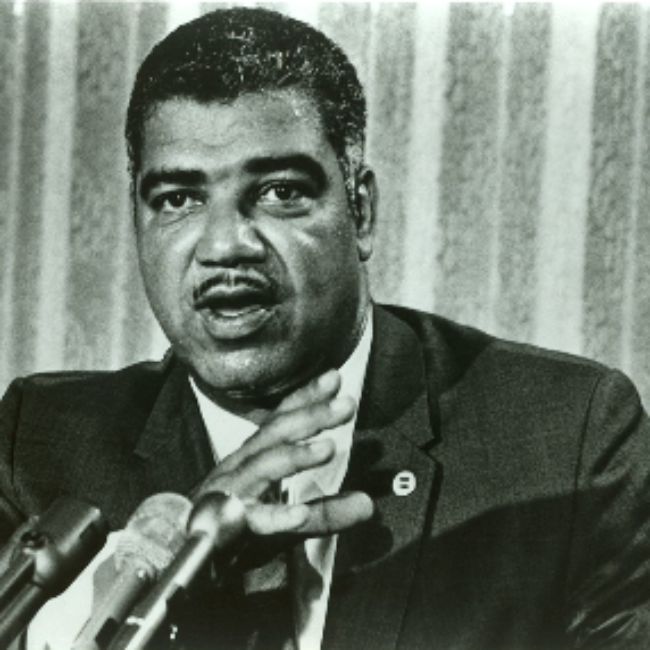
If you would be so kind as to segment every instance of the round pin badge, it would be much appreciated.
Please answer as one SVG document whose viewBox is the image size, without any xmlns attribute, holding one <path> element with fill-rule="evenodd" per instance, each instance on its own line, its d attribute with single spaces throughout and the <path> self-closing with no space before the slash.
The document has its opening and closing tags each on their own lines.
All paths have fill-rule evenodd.
<svg viewBox="0 0 650 650">
<path fill-rule="evenodd" d="M 415 490 L 417 482 L 413 472 L 405 470 L 400 472 L 394 477 L 393 484 L 393 490 L 395 495 L 400 496 L 408 496 Z"/>
</svg>

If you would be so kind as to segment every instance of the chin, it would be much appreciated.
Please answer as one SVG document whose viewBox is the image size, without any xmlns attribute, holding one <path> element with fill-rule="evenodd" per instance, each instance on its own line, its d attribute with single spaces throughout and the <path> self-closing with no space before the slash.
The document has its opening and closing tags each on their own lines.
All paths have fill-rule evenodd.
<svg viewBox="0 0 650 650">
<path fill-rule="evenodd" d="M 205 392 L 213 392 L 230 399 L 245 402 L 264 402 L 278 402 L 288 394 L 314 377 L 319 372 L 313 366 L 309 368 L 304 364 L 296 367 L 279 363 L 275 360 L 269 359 L 263 364 L 259 363 L 260 355 L 256 354 L 256 359 L 246 358 L 237 360 L 231 359 L 227 363 L 211 364 L 189 364 L 195 369 L 194 373 Z"/>
<path fill-rule="evenodd" d="M 249 359 L 231 359 L 225 363 L 189 363 L 190 367 L 194 369 L 194 374 L 197 375 L 203 385 L 216 391 L 232 394 L 237 393 L 249 393 L 253 394 L 264 393 L 268 387 L 274 384 L 273 373 L 268 373 L 268 368 L 259 367 Z"/>
</svg>

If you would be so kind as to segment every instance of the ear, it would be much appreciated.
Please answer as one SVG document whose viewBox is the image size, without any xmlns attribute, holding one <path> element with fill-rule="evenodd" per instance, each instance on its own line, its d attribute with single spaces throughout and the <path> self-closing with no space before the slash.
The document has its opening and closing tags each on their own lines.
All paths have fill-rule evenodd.
<svg viewBox="0 0 650 650">
<path fill-rule="evenodd" d="M 357 246 L 360 261 L 365 262 L 372 256 L 376 220 L 378 196 L 377 186 L 374 172 L 369 167 L 364 167 L 357 173 L 355 191 L 355 214 Z"/>
</svg>

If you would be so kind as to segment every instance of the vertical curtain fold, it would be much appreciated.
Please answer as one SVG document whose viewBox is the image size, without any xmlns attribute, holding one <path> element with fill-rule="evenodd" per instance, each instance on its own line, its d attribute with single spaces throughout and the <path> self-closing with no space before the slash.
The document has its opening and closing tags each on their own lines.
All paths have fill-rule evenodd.
<svg viewBox="0 0 650 650">
<path fill-rule="evenodd" d="M 263 3 L 313 23 L 338 41 L 354 62 L 367 89 L 369 103 L 368 158 L 380 181 L 379 231 L 369 273 L 377 299 L 431 310 L 509 338 L 587 355 L 629 371 L 645 397 L 650 398 L 650 351 L 645 328 L 650 319 L 650 137 L 648 10 L 640 4 L 326 3 Z M 137 267 L 123 137 L 124 113 L 135 69 L 153 43 L 180 21 L 226 4 L 145 2 L 0 3 L 0 267 L 0 389 L 15 375 L 66 368 L 112 368 L 163 353 L 165 342 L 147 306 Z"/>
<path fill-rule="evenodd" d="M 541 207 L 541 183 L 545 152 L 545 136 L 547 125 L 546 89 L 548 84 L 549 55 L 551 30 L 551 6 L 531 4 L 519 7 L 513 14 L 507 46 L 508 68 L 504 82 L 504 93 L 500 186 L 498 201 L 499 225 L 497 291 L 498 300 L 495 306 L 495 327 L 502 335 L 529 342 L 533 338 L 535 301 L 539 269 L 534 262 L 539 244 L 538 231 Z"/>
</svg>

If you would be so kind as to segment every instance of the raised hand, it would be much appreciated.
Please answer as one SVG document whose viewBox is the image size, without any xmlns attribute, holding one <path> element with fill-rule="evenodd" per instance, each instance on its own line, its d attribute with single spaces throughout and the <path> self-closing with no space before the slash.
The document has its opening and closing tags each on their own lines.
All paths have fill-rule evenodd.
<svg viewBox="0 0 650 650">
<path fill-rule="evenodd" d="M 235 495 L 245 503 L 249 530 L 258 535 L 274 535 L 282 533 L 293 533 L 304 538 L 340 532 L 370 518 L 373 512 L 372 500 L 365 494 L 357 492 L 326 497 L 309 503 L 292 505 L 264 501 L 270 488 L 286 477 L 326 463 L 331 459 L 335 451 L 333 441 L 326 439 L 313 440 L 320 432 L 340 426 L 353 419 L 357 405 L 350 397 L 338 396 L 341 383 L 339 372 L 331 370 L 287 396 L 247 442 L 242 447 L 219 464 L 208 476 L 193 495 L 196 499 L 203 493 L 215 490 Z"/>
</svg>

